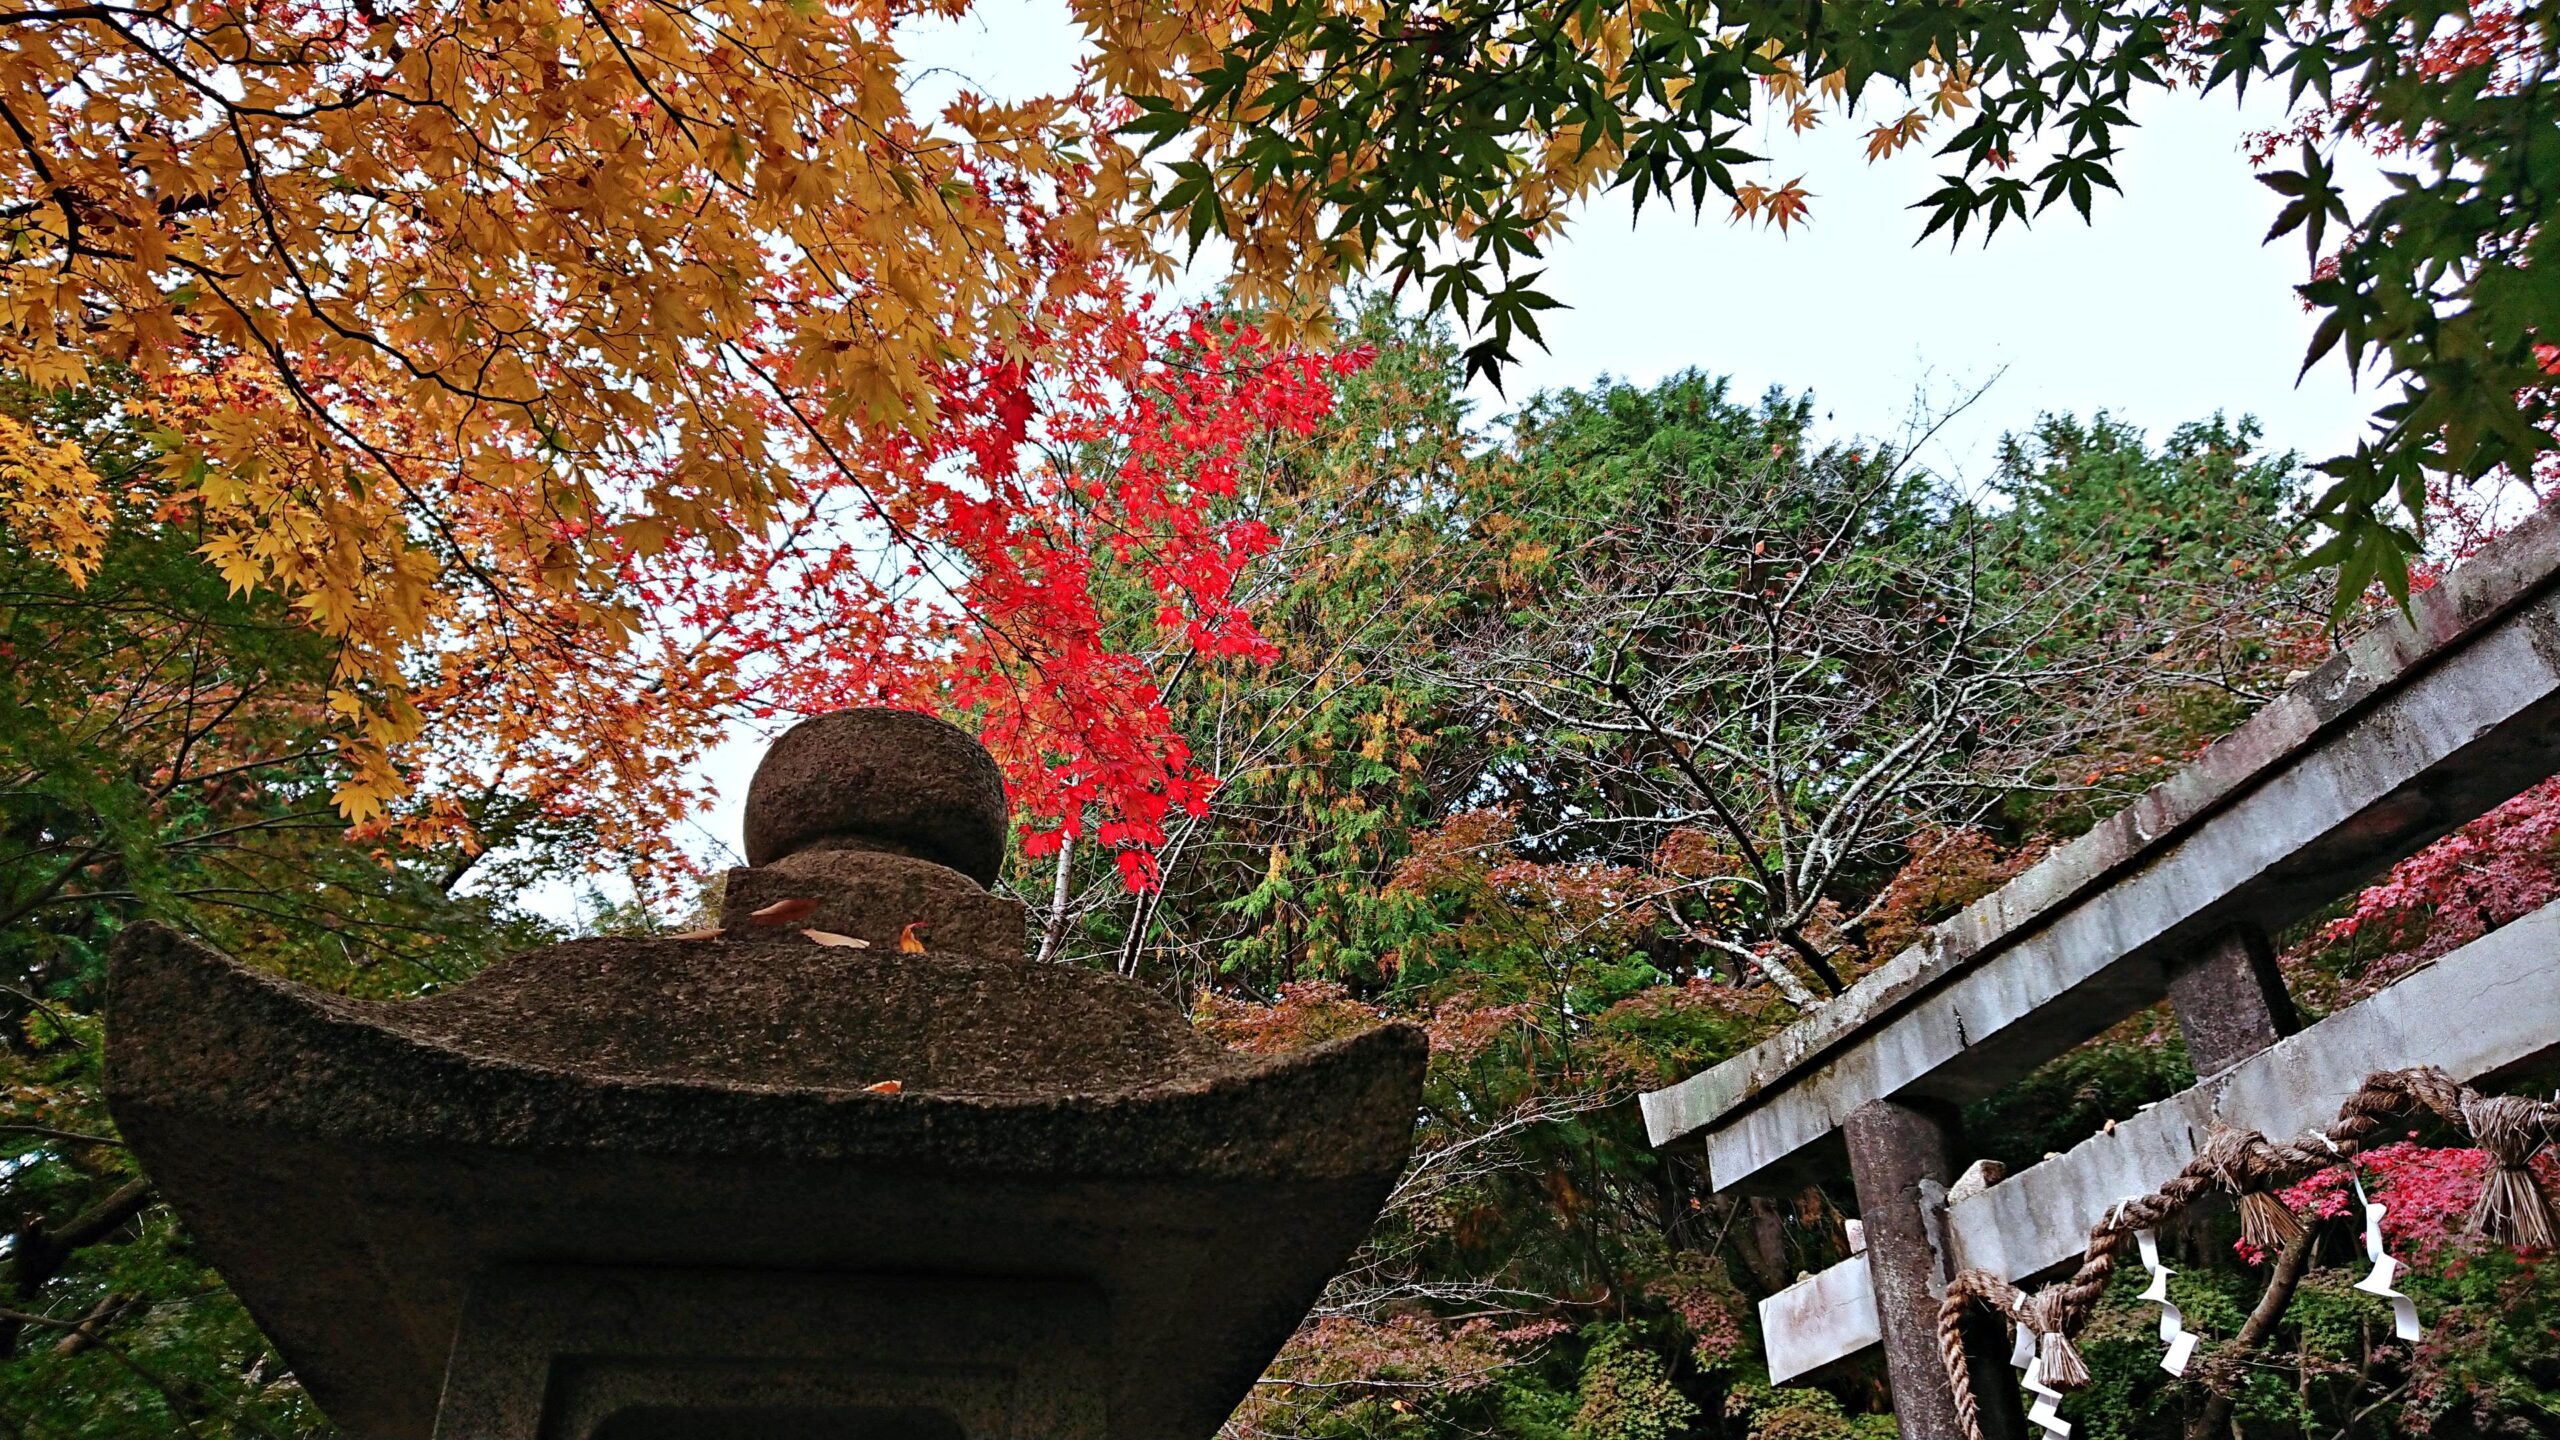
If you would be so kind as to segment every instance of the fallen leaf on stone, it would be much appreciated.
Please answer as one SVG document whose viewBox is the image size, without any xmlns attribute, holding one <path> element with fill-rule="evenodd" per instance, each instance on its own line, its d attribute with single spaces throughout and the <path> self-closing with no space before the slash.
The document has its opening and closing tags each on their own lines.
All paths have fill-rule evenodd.
<svg viewBox="0 0 2560 1440">
<path fill-rule="evenodd" d="M 720 938 L 725 932 L 717 927 L 675 933 L 664 938 L 677 940 L 707 940 Z"/>
<path fill-rule="evenodd" d="M 886 1095 L 897 1095 L 902 1093 L 903 1085 L 901 1081 L 887 1080 L 863 1087 L 865 1092 Z"/>
<path fill-rule="evenodd" d="M 791 924 L 812 914 L 819 906 L 819 901 L 809 898 L 795 897 L 775 901 L 753 912 L 749 917 L 751 922 L 760 926 L 777 927 Z"/>
<path fill-rule="evenodd" d="M 866 939 L 815 929 L 805 929 L 800 932 L 810 940 L 822 946 L 841 948 L 870 948 L 870 942 Z"/>
<path fill-rule="evenodd" d="M 909 923 L 902 930 L 898 938 L 898 950 L 902 953 L 917 954 L 926 953 L 927 947 L 917 934 L 919 923 Z"/>
</svg>

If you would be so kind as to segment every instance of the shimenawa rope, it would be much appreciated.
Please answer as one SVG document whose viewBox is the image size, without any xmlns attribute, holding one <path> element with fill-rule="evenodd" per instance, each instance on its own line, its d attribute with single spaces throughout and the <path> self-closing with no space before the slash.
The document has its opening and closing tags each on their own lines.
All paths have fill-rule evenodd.
<svg viewBox="0 0 2560 1440">
<path fill-rule="evenodd" d="M 2550 1203 L 2527 1165 L 2536 1149 L 2560 1136 L 2560 1104 L 2478 1093 L 2435 1066 L 2372 1073 L 2327 1129 L 2280 1141 L 2235 1128 L 2216 1128 L 2180 1172 L 2149 1195 L 2122 1202 L 2091 1228 L 2082 1261 L 2072 1275 L 2030 1295 L 1987 1271 L 1960 1271 L 1946 1287 L 1939 1320 L 1940 1353 L 1960 1421 L 1969 1440 L 1982 1440 L 1978 1401 L 1971 1388 L 1964 1333 L 1968 1311 L 1977 1304 L 2032 1333 L 2041 1378 L 2058 1391 L 2085 1387 L 2090 1376 L 2073 1343 L 2113 1272 L 2136 1247 L 2136 1233 L 2156 1228 L 2211 1193 L 2232 1194 L 2239 1202 L 2244 1239 L 2265 1250 L 2279 1249 L 2303 1227 L 2273 1193 L 2366 1148 L 2385 1125 L 2430 1113 L 2488 1150 L 2497 1162 L 2471 1218 L 2479 1232 L 2520 1248 L 2551 1248 L 2559 1232 Z"/>
</svg>

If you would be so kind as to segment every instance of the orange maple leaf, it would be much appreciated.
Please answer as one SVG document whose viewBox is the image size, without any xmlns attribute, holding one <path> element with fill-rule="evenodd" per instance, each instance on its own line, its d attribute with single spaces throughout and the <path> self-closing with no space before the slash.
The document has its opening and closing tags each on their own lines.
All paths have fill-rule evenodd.
<svg viewBox="0 0 2560 1440">
<path fill-rule="evenodd" d="M 1912 109 L 1897 121 L 1875 125 L 1868 133 L 1866 155 L 1868 161 L 1873 162 L 1891 155 L 1913 142 L 1927 129 L 1928 119 L 1919 109 Z"/>
<path fill-rule="evenodd" d="M 1801 176 L 1767 195 L 1762 206 L 1765 219 L 1786 233 L 1793 223 L 1808 223 L 1810 194 L 1801 187 Z"/>
<path fill-rule="evenodd" d="M 792 897 L 775 901 L 751 913 L 749 920 L 755 925 L 767 927 L 785 926 L 809 916 L 819 908 L 819 902 L 812 898 Z"/>
</svg>

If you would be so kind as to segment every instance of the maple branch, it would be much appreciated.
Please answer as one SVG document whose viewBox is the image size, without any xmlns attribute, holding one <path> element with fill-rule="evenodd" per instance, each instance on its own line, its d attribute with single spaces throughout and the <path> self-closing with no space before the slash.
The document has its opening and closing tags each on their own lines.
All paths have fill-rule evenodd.
<svg viewBox="0 0 2560 1440">
<path fill-rule="evenodd" d="M 148 1180 L 134 1179 L 95 1203 L 58 1229 L 48 1228 L 40 1215 L 27 1220 L 13 1236 L 7 1268 L 0 1276 L 8 1294 L 23 1302 L 32 1301 L 77 1252 L 108 1238 L 148 1207 L 156 1197 Z M 21 1327 L 31 1317 L 0 1310 L 0 1360 L 14 1354 Z"/>
<path fill-rule="evenodd" d="M 88 1314 L 74 1324 L 70 1332 L 57 1342 L 52 1353 L 60 1357 L 74 1356 L 99 1343 L 105 1328 L 127 1310 L 135 1306 L 137 1297 L 121 1292 L 111 1290 L 104 1294 Z"/>
<path fill-rule="evenodd" d="M 1708 932 L 1692 929 L 1687 932 L 1691 938 L 1738 960 L 1749 970 L 1768 980 L 1788 1002 L 1801 1011 L 1811 1011 L 1823 1002 L 1790 971 L 1773 957 L 1763 951 Z M 1827 975 L 1825 981 L 1834 996 L 1842 992 L 1836 975 Z M 1790 945 L 1801 956 L 1806 952 L 1795 945 Z"/>
<path fill-rule="evenodd" d="M 2301 1226 L 2279 1255 L 2264 1292 L 2238 1332 L 2226 1346 L 2218 1347 L 2204 1369 L 2210 1383 L 2201 1406 L 2186 1427 L 2187 1440 L 2214 1440 L 2228 1427 L 2238 1388 L 2237 1373 L 2273 1333 L 2305 1275 L 2320 1227 L 2315 1224 Z"/>
<path fill-rule="evenodd" d="M 92 4 L 52 10 L 27 10 L 0 12 L 0 25 L 29 25 L 55 23 L 124 15 L 146 20 L 159 18 L 158 14 L 119 6 Z"/>
<path fill-rule="evenodd" d="M 196 1421 L 208 1409 L 191 1386 L 182 1386 L 138 1362 L 126 1348 L 93 1334 L 89 1342 L 160 1393 L 185 1433 L 200 1440 L 203 1434 Z M 11 1309 L 0 1309 L 0 1332 L 14 1336 L 21 1327 L 31 1325 L 60 1329 L 79 1334 L 85 1322 Z M 280 1440 L 275 1431 L 242 1408 L 235 1411 L 235 1418 L 244 1420 L 269 1440 Z"/>
<path fill-rule="evenodd" d="M 763 384 L 808 439 L 869 504 L 870 516 L 924 563 L 933 564 L 939 561 L 938 552 L 911 528 L 896 520 L 827 434 L 803 410 L 798 398 L 733 342 L 724 342 L 723 348 Z M 963 585 L 944 583 L 942 588 L 964 615 L 993 643 L 1005 647 L 1037 668 L 1037 659 L 967 599 Z"/>
<path fill-rule="evenodd" d="M 205 784 L 242 774 L 336 754 L 340 747 L 330 744 L 310 747 L 285 754 L 249 761 L 188 775 L 170 784 L 166 789 L 171 790 Z"/>
<path fill-rule="evenodd" d="M 593 18 L 630 75 L 646 94 L 670 116 L 687 142 L 699 147 L 690 127 L 690 119 L 682 109 L 666 99 L 643 71 L 611 22 L 591 0 L 580 0 L 581 7 Z"/>
<path fill-rule="evenodd" d="M 304 310 L 338 336 L 391 357 L 410 377 L 427 381 L 473 402 L 520 410 L 527 422 L 541 428 L 543 423 L 535 400 L 497 396 L 448 378 L 444 367 L 429 367 L 379 335 L 343 324 L 317 298 L 281 231 L 266 184 L 265 173 L 235 111 L 228 116 L 228 125 L 242 162 L 250 198 L 277 261 L 303 302 Z M 484 372 L 490 358 L 483 357 Z"/>
<path fill-rule="evenodd" d="M 166 842 L 164 847 L 171 850 L 205 844 L 234 835 L 264 830 L 309 828 L 342 829 L 333 809 L 325 808 L 297 811 L 240 822 L 210 830 L 192 833 Z M 326 822 L 314 825 L 305 822 Z"/>
<path fill-rule="evenodd" d="M 1788 918 L 1772 927 L 1775 937 L 1798 955 L 1834 997 L 1844 992 L 1847 984 L 1818 948 L 1802 935 L 1795 918 L 1794 891 L 1779 888 L 1737 816 L 1726 804 L 1720 791 L 1696 766 L 1683 748 L 1665 738 L 1648 710 L 1623 683 L 1611 681 L 1613 693 L 1662 745 L 1675 765 L 1704 799 L 1739 849 L 1772 902 L 1770 911 Z M 1781 990 L 1804 1009 L 1813 998 L 1799 987 L 1779 982 Z M 1778 968 L 1756 953 L 1746 951 L 1755 969 L 1767 974 Z"/>
<path fill-rule="evenodd" d="M 220 283 L 221 277 L 207 267 L 173 254 L 169 260 L 196 275 L 241 320 L 244 330 L 267 358 L 278 379 L 307 414 L 361 452 L 401 494 L 413 513 L 447 543 L 451 560 L 484 589 L 498 615 L 530 618 L 532 630 L 564 646 L 573 648 L 574 637 L 537 616 L 477 560 L 439 508 L 418 491 L 382 449 L 355 432 L 314 395 L 280 343 L 266 333 L 255 316 Z"/>
<path fill-rule="evenodd" d="M 102 835 L 85 846 L 59 868 L 27 898 L 0 915 L 0 931 L 13 927 L 28 916 L 51 905 L 61 890 L 73 877 L 106 854 L 112 846 L 112 837 Z"/>
<path fill-rule="evenodd" d="M 1918 452 L 1929 444 L 1949 425 L 1966 413 L 2006 376 L 2009 365 L 2003 364 L 1994 369 L 1989 377 L 1953 405 L 1929 415 L 1927 425 L 1914 431 L 1924 414 L 1925 390 L 1915 387 L 1912 409 L 1907 415 L 1904 442 L 1886 478 L 1899 478 L 1918 456 Z"/>
<path fill-rule="evenodd" d="M 0 1134 L 19 1134 L 60 1141 L 65 1143 L 120 1148 L 124 1148 L 125 1142 L 113 1137 L 88 1134 L 29 1124 L 0 1124 Z"/>
<path fill-rule="evenodd" d="M 22 152 L 47 189 L 47 196 L 63 216 L 65 223 L 63 268 L 67 270 L 71 260 L 80 247 L 81 217 L 73 204 L 74 192 L 57 180 L 35 137 L 10 105 L 0 100 L 0 118 L 18 141 Z"/>
</svg>

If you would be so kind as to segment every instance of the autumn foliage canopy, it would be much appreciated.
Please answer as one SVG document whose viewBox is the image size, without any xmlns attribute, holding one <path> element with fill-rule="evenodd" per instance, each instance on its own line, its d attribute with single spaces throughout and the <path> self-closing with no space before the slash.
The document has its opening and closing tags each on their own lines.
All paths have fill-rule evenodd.
<svg viewBox="0 0 2560 1440">
<path fill-rule="evenodd" d="M 1323 364 L 1287 347 L 1324 336 L 1331 287 L 1357 273 L 1389 273 L 1476 328 L 1470 368 L 1495 371 L 1547 306 L 1533 263 L 1579 202 L 1609 188 L 1729 198 L 1734 218 L 1796 226 L 1808 194 L 1733 143 L 1755 116 L 1804 128 L 1879 89 L 1865 150 L 1879 161 L 1941 133 L 1957 165 L 1928 222 L 1957 234 L 2113 186 L 2111 139 L 2136 88 L 2280 76 L 2302 102 L 2301 168 L 2268 172 L 2321 265 L 2302 293 L 2326 318 L 2315 346 L 2393 370 L 2409 394 L 2315 506 L 2345 598 L 2406 580 L 2428 473 L 2528 472 L 2549 449 L 2547 247 L 2531 193 L 2548 147 L 2503 138 L 2540 93 L 2549 30 L 2531 12 L 2492 7 L 2443 34 L 2422 0 L 2290 14 L 2100 6 L 2066 37 L 2050 12 L 1875 3 L 1804 19 L 1694 0 L 1549 13 L 1500 0 L 1445 6 L 1075 0 L 1090 50 L 1078 83 L 1057 96 L 921 107 L 893 43 L 901 26 L 963 15 L 966 0 L 418 0 L 214 0 L 214 4 L 32 6 L 0 18 L 1 368 L 41 389 L 109 382 L 158 451 L 130 473 L 94 474 L 67 437 L 0 421 L 0 511 L 73 577 L 96 569 L 118 512 L 186 524 L 234 588 L 282 596 L 335 644 L 343 813 L 423 839 L 464 833 L 455 795 L 503 788 L 590 816 L 682 813 L 697 752 L 740 712 L 884 699 L 976 714 L 1024 790 L 1036 834 L 1072 834 L 1093 806 L 1106 843 L 1141 848 L 1202 783 L 1160 719 L 1136 654 L 1253 652 L 1252 627 L 1226 588 L 1260 540 L 1223 505 L 1233 473 L 1322 408 Z M 1219 238 L 1233 251 L 1230 293 L 1265 329 L 1212 334 L 1147 306 L 1132 285 L 1168 272 L 1159 243 Z M 1102 635 L 1078 589 L 1089 545 L 1138 556 L 1165 601 L 1161 636 Z M 2325 153 L 2360 138 L 2433 177 L 2350 224 Z M 2435 313 L 2436 272 L 2472 303 L 2463 324 Z M 2069 64 L 2026 65 L 2050 41 Z"/>
<path fill-rule="evenodd" d="M 6 421 L 0 495 L 13 529 L 77 578 L 96 568 L 117 512 L 188 525 L 234 589 L 277 593 L 336 644 L 344 813 L 424 840 L 458 834 L 457 794 L 499 786 L 592 818 L 622 842 L 695 802 L 682 777 L 727 718 L 880 700 L 985 715 L 1040 830 L 1068 833 L 1096 806 L 1107 843 L 1141 846 L 1201 786 L 1128 645 L 1249 653 L 1259 643 L 1227 589 L 1261 541 L 1251 524 L 1207 518 L 1264 441 L 1324 413 L 1329 365 L 1240 329 L 1155 310 L 1130 287 L 1151 254 L 1132 219 L 1133 162 L 1094 91 L 1003 105 L 964 94 L 937 114 L 913 113 L 890 36 L 903 21 L 958 13 L 951 3 L 283 3 L 19 10 L 0 22 L 0 171 L 10 196 L 0 280 L 0 366 L 41 387 L 112 383 L 159 452 L 130 473 L 94 474 L 69 440 Z M 1160 636 L 1104 636 L 1086 581 L 1096 545 L 1141 564 L 1163 599 Z"/>
</svg>

